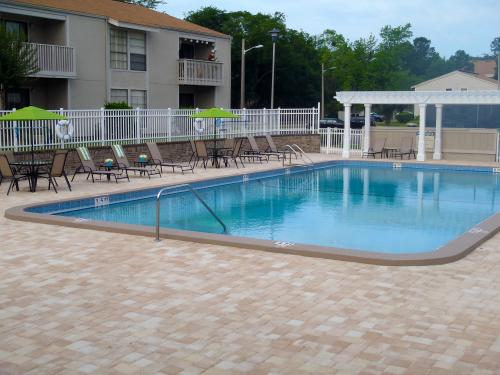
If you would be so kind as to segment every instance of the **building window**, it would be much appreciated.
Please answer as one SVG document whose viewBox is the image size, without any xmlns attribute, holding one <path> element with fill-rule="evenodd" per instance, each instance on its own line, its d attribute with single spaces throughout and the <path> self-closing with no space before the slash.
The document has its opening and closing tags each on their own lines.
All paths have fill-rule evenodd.
<svg viewBox="0 0 500 375">
<path fill-rule="evenodd" d="M 147 106 L 147 95 L 145 90 L 131 90 L 130 93 L 130 105 L 134 108 L 140 108 L 145 109 Z"/>
<path fill-rule="evenodd" d="M 138 71 L 146 71 L 146 37 L 145 33 L 137 32 L 129 32 L 130 61 L 130 69 Z"/>
<path fill-rule="evenodd" d="M 468 89 L 466 88 L 461 88 L 461 91 L 468 91 Z"/>
<path fill-rule="evenodd" d="M 15 21 L 6 21 L 4 22 L 5 30 L 10 33 L 14 33 L 20 35 L 25 42 L 29 41 L 28 40 L 28 28 L 27 23 L 23 22 Z"/>
<path fill-rule="evenodd" d="M 446 88 L 446 91 L 452 91 L 452 89 L 450 88 Z"/>
<path fill-rule="evenodd" d="M 127 31 L 113 28 L 110 31 L 110 43 L 111 65 L 111 69 L 121 69 L 125 70 L 128 69 L 127 48 Z"/>
<path fill-rule="evenodd" d="M 113 103 L 127 103 L 128 105 L 128 90 L 126 89 L 111 89 L 110 98 L 110 102 Z"/>
<path fill-rule="evenodd" d="M 141 32 L 121 30 L 123 29 L 110 28 L 110 43 L 111 65 L 112 69 L 143 71 L 147 71 L 146 60 L 146 33 Z"/>
</svg>

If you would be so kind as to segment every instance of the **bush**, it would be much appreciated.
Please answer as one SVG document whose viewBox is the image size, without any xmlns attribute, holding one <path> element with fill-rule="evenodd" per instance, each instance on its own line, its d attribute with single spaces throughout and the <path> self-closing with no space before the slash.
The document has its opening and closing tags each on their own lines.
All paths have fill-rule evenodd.
<svg viewBox="0 0 500 375">
<path fill-rule="evenodd" d="M 106 103 L 104 107 L 106 109 L 132 109 L 131 105 L 130 107 L 126 102 L 109 102 L 111 103 Z"/>
<path fill-rule="evenodd" d="M 402 111 L 404 112 L 400 112 L 395 116 L 398 122 L 402 123 L 406 123 L 414 119 L 414 115 L 410 112 L 408 112 Z"/>
</svg>

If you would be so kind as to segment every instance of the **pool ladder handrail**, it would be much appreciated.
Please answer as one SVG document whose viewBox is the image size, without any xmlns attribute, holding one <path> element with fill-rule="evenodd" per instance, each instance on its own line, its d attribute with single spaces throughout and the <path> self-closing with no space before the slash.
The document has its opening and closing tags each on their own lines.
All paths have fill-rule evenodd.
<svg viewBox="0 0 500 375">
<path fill-rule="evenodd" d="M 299 158 L 296 156 L 299 156 L 304 159 L 303 156 L 304 158 L 304 155 L 306 160 L 304 160 L 305 164 L 304 166 L 312 166 L 314 165 L 314 161 L 307 155 L 301 147 L 296 144 L 288 144 L 283 147 L 289 149 L 293 152 L 296 157 L 297 160 Z M 283 158 L 283 167 L 285 164 L 285 158 Z M 291 155 L 289 164 L 291 165 Z"/>
<path fill-rule="evenodd" d="M 176 188 L 180 188 L 184 187 L 188 189 L 200 202 L 209 212 L 221 225 L 223 228 L 223 233 L 227 233 L 227 228 L 225 224 L 219 217 L 210 207 L 194 188 L 188 184 L 181 184 L 179 185 L 169 186 L 161 189 L 157 194 L 156 201 L 156 242 L 162 241 L 160 239 L 160 203 L 161 197 L 164 192 Z"/>
</svg>

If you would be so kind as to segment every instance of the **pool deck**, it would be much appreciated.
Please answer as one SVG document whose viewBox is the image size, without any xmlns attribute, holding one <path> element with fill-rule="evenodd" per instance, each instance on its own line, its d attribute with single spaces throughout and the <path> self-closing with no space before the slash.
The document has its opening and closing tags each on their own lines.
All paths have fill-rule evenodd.
<svg viewBox="0 0 500 375">
<path fill-rule="evenodd" d="M 499 374 L 500 363 L 500 235 L 496 235 L 463 259 L 446 265 L 410 267 L 387 267 L 171 240 L 156 243 L 151 238 L 7 220 L 3 215 L 4 210 L 14 206 L 194 180 L 244 172 L 232 169 L 197 169 L 195 174 L 166 173 L 162 178 L 132 178 L 130 183 L 91 183 L 79 178 L 71 193 L 61 184 L 60 194 L 43 190 L 36 193 L 16 192 L 6 197 L 7 184 L 0 185 L 0 374 L 342 374 Z M 259 165 L 249 165 L 245 172 L 281 167 L 281 162 Z M 315 160 L 333 159 L 334 155 L 313 155 Z"/>
</svg>

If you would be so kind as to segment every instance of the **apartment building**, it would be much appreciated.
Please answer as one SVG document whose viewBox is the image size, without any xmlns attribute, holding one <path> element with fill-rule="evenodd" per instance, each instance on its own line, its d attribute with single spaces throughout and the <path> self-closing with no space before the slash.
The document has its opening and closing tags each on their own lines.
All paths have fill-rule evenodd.
<svg viewBox="0 0 500 375">
<path fill-rule="evenodd" d="M 39 72 L 31 76 L 24 87 L 9 91 L 7 95 L 7 107 L 12 108 L 34 105 L 51 109 L 63 108 L 76 109 L 100 108 L 107 102 L 126 102 L 134 108 L 158 108 L 229 107 L 231 63 L 230 56 L 231 40 L 229 36 L 143 7 L 111 0 L 0 0 L 0 21 L 9 30 L 21 33 L 36 51 Z"/>
</svg>

